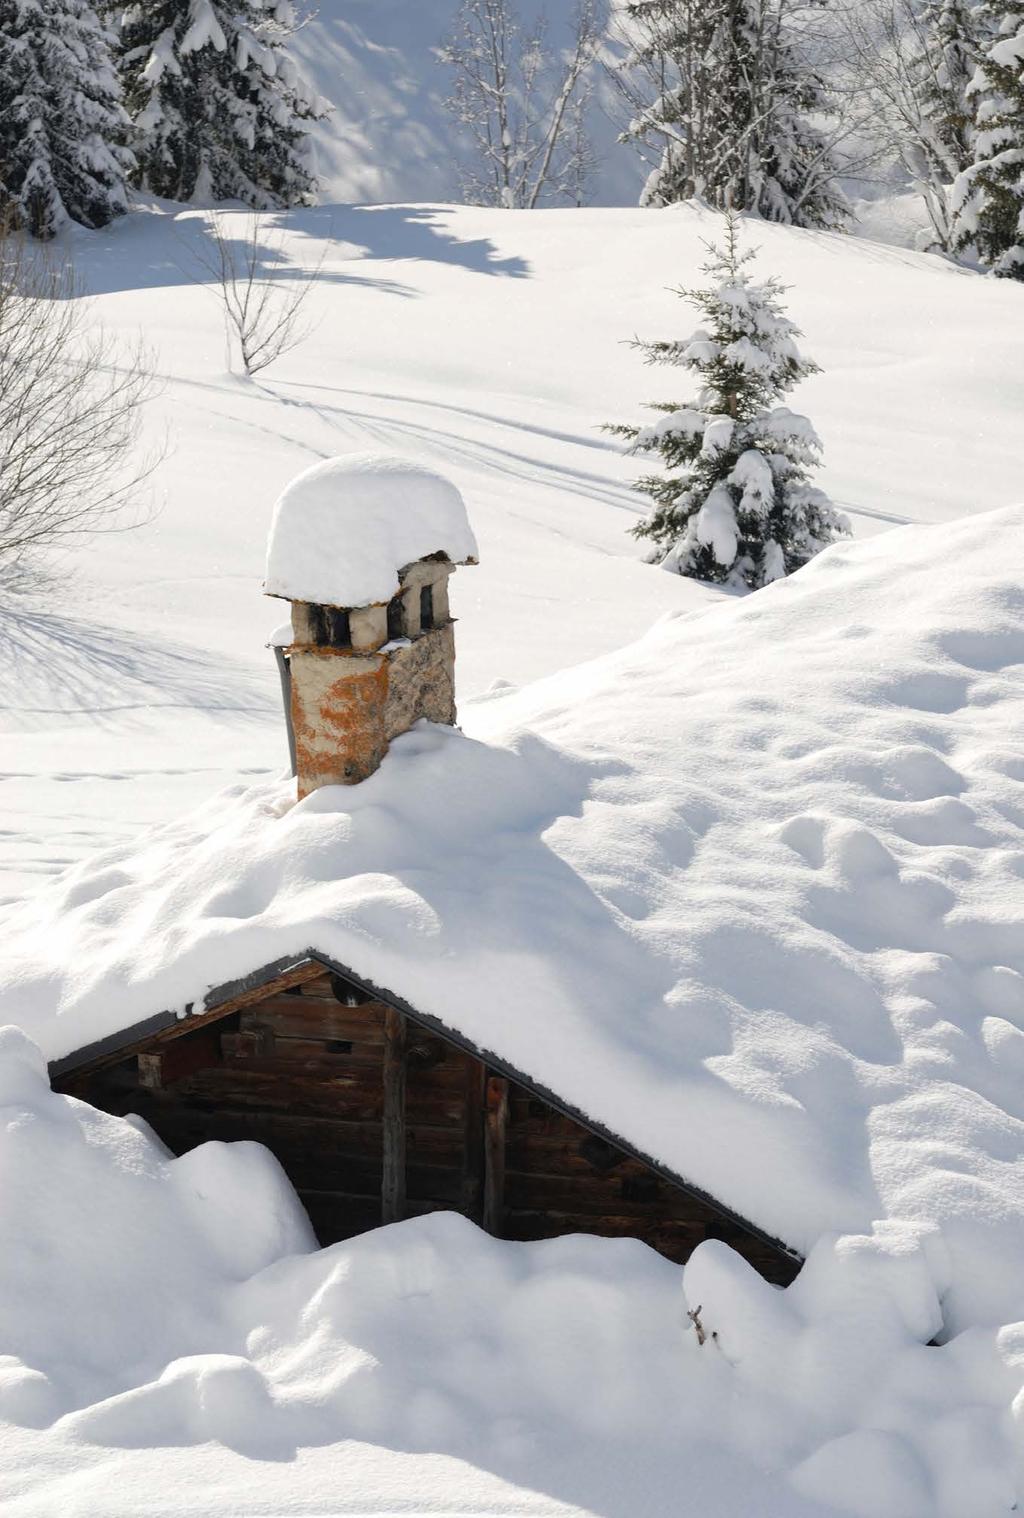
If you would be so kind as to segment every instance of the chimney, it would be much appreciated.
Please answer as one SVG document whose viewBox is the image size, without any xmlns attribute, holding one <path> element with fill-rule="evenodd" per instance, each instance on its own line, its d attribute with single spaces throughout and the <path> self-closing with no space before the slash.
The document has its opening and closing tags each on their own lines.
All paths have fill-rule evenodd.
<svg viewBox="0 0 1024 1518">
<path fill-rule="evenodd" d="M 299 798 L 324 785 L 357 784 L 379 768 L 391 740 L 421 719 L 454 725 L 454 625 L 449 611 L 448 582 L 457 564 L 476 563 L 478 552 L 460 492 L 442 476 L 400 458 L 355 453 L 321 462 L 296 478 L 276 503 L 269 540 L 265 592 L 291 602 L 291 642 L 283 649 L 290 673 L 290 716 Z"/>
</svg>

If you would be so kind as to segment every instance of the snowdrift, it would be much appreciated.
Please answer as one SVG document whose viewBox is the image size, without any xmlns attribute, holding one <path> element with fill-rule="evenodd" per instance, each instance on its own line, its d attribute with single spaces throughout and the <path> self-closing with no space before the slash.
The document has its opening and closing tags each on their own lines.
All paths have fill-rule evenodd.
<svg viewBox="0 0 1024 1518">
<path fill-rule="evenodd" d="M 1023 1490 L 1018 1416 L 1024 1405 L 1024 1325 L 971 1330 L 938 1349 L 926 1341 L 942 1320 L 938 1294 L 949 1267 L 938 1232 L 887 1224 L 868 1237 L 822 1240 L 792 1288 L 772 1289 L 723 1244 L 702 1244 L 683 1272 L 636 1241 L 571 1237 L 532 1245 L 499 1243 L 454 1214 L 434 1214 L 316 1252 L 297 1201 L 272 1157 L 258 1145 L 210 1143 L 174 1160 L 141 1120 L 113 1118 L 49 1090 L 42 1058 L 18 1028 L 0 1029 L 0 1494 L 5 1515 L 237 1514 L 418 1512 L 663 1518 L 670 1511 L 719 1518 L 757 1512 L 763 1518 L 998 1518 Z"/>
<path fill-rule="evenodd" d="M 622 653 L 467 707 L 465 732 L 417 728 L 363 786 L 291 802 L 287 783 L 231 792 L 196 814 L 87 862 L 3 920 L 4 959 L 0 1050 L 0 1492 L 12 1516 L 150 1511 L 155 1482 L 175 1513 L 446 1511 L 558 1515 L 659 1518 L 686 1499 L 705 1518 L 757 1511 L 766 1518 L 998 1518 L 1024 1498 L 1024 1164 L 1024 849 L 1022 508 L 838 547 L 771 589 L 662 622 Z M 314 945 L 471 1035 L 809 1254 L 798 1280 L 778 1292 L 721 1243 L 702 1244 L 682 1272 L 638 1243 L 574 1237 L 536 1245 L 499 1244 L 450 1214 L 417 1219 L 320 1252 L 279 1166 L 260 1146 L 209 1144 L 174 1160 L 141 1121 L 115 1119 L 48 1090 L 42 1053 L 54 1058 L 279 955 Z"/>
<path fill-rule="evenodd" d="M 639 645 L 465 711 L 465 731 L 421 727 L 397 742 L 381 772 L 354 790 L 323 790 L 296 806 L 287 782 L 233 792 L 130 849 L 108 850 L 2 919 L 6 948 L 1 1009 L 55 1059 L 165 1009 L 182 1010 L 212 987 L 311 946 L 464 1034 L 805 1254 L 824 1232 L 867 1233 L 880 1217 L 940 1230 L 942 1332 L 1024 1317 L 1024 1100 L 1023 769 L 1018 748 L 1024 713 L 1024 512 L 1018 508 L 829 550 L 796 576 L 752 597 L 661 621 Z"/>
</svg>

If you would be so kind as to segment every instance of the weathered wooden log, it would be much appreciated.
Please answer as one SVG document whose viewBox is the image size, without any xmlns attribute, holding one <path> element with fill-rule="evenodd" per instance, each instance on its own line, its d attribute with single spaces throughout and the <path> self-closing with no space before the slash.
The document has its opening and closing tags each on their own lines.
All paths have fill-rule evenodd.
<svg viewBox="0 0 1024 1518">
<path fill-rule="evenodd" d="M 187 1079 L 198 1071 L 221 1063 L 222 1055 L 219 1030 L 213 1025 L 187 1038 L 178 1038 L 137 1055 L 139 1084 L 145 1089 L 162 1090 L 177 1082 Z"/>
<path fill-rule="evenodd" d="M 343 1006 L 332 998 L 282 995 L 272 997 L 245 1012 L 240 1026 L 264 1028 L 278 1036 L 319 1039 L 356 1039 L 368 1043 L 383 1044 L 385 1009 L 383 1003 L 369 1002 L 357 1007 Z"/>
<path fill-rule="evenodd" d="M 465 1215 L 477 1222 L 482 1221 L 485 1159 L 484 1154 L 484 1125 L 485 1091 L 487 1078 L 486 1069 L 482 1062 L 466 1057 L 464 1076 L 463 1153 L 461 1208 Z"/>
<path fill-rule="evenodd" d="M 507 1129 L 509 1108 L 509 1082 L 501 1076 L 492 1075 L 487 1078 L 485 1092 L 484 1187 L 483 1228 L 496 1237 L 501 1237 L 504 1217 L 504 1191 Z"/>
<path fill-rule="evenodd" d="M 407 1030 L 405 1017 L 399 1012 L 389 1008 L 385 1016 L 384 1029 L 382 1169 L 381 1214 L 383 1223 L 395 1222 L 403 1217 L 406 1197 L 406 1177 L 405 1168 L 406 1152 L 405 1107 L 407 1067 Z"/>
</svg>

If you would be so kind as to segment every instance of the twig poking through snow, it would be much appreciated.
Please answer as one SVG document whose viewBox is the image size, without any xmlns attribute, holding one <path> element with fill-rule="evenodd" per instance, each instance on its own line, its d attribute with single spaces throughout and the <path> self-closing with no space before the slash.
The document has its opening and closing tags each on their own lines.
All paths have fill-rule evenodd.
<svg viewBox="0 0 1024 1518">
<path fill-rule="evenodd" d="M 702 1305 L 698 1305 L 696 1308 L 687 1312 L 687 1316 L 693 1326 L 697 1336 L 698 1345 L 702 1348 L 705 1343 L 707 1338 L 707 1334 L 700 1317 L 702 1309 Z"/>
</svg>

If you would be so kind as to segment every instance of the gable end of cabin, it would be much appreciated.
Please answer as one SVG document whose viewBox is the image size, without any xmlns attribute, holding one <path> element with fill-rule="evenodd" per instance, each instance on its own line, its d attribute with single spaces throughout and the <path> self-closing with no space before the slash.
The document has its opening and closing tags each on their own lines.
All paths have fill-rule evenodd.
<svg viewBox="0 0 1024 1518">
<path fill-rule="evenodd" d="M 87 1050 L 54 1066 L 54 1087 L 111 1113 L 141 1115 L 176 1155 L 211 1140 L 260 1142 L 274 1153 L 300 1196 L 322 1246 L 405 1217 L 456 1209 L 499 1237 L 529 1241 L 578 1232 L 639 1239 L 680 1264 L 706 1238 L 724 1239 L 772 1282 L 786 1285 L 799 1270 L 799 1257 L 531 1081 L 438 1023 L 312 953 L 211 993 L 202 1012 L 157 1026 L 143 1024 L 114 1046 Z"/>
</svg>

